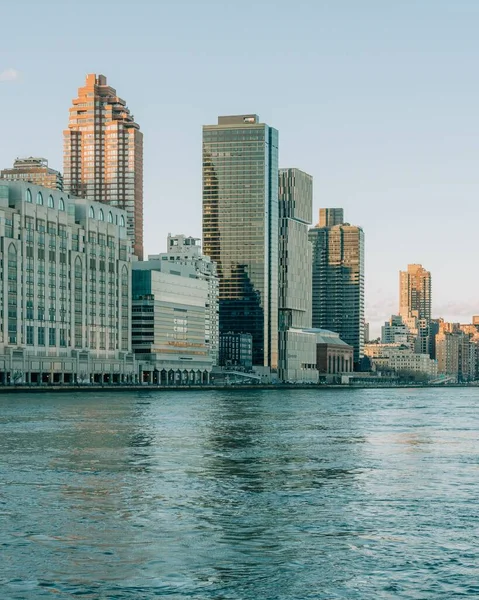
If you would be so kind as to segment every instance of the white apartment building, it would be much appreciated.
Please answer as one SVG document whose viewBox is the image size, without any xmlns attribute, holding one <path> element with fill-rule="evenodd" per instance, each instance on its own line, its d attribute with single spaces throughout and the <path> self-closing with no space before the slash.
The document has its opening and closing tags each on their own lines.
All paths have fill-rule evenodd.
<svg viewBox="0 0 479 600">
<path fill-rule="evenodd" d="M 0 321 L 0 383 L 117 383 L 135 380 L 135 366 L 131 346 L 131 272 L 132 254 L 126 231 L 126 213 L 122 210 L 86 200 L 71 198 L 62 192 L 20 181 L 0 181 L 0 236 L 2 267 L 0 274 L 0 295 L 3 308 Z"/>
</svg>

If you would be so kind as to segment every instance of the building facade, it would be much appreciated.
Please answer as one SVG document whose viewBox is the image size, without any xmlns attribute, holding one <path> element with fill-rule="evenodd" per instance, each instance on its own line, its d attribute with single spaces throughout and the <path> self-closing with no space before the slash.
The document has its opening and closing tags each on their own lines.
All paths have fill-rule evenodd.
<svg viewBox="0 0 479 600">
<path fill-rule="evenodd" d="M 219 354 L 219 366 L 224 367 L 230 367 L 235 369 L 239 368 L 246 371 L 250 371 L 252 367 L 252 362 L 253 342 L 251 334 L 239 333 L 226 333 L 220 335 Z"/>
<path fill-rule="evenodd" d="M 322 329 L 311 328 L 305 331 L 314 337 L 314 341 L 316 348 L 316 369 L 319 375 L 335 375 L 348 374 L 353 372 L 354 364 L 354 348 L 344 342 L 337 333 Z"/>
<path fill-rule="evenodd" d="M 278 131 L 261 122 L 257 115 L 220 116 L 216 125 L 203 126 L 203 252 L 218 264 L 220 333 L 250 333 L 253 338 L 253 364 L 277 369 L 278 363 Z"/>
<path fill-rule="evenodd" d="M 56 190 L 63 191 L 63 178 L 60 172 L 49 167 L 47 159 L 36 157 L 29 157 L 27 158 L 17 158 L 14 162 L 13 168 L 3 169 L 0 173 L 0 178 L 12 181 L 17 180 L 27 181 L 36 185 L 45 187 Z"/>
<path fill-rule="evenodd" d="M 315 363 L 316 347 L 311 342 L 310 335 L 301 331 L 312 326 L 312 247 L 308 237 L 308 227 L 312 221 L 313 182 L 311 176 L 297 169 L 280 169 L 279 174 L 279 352 L 278 375 L 281 381 L 317 381 L 318 374 L 309 366 Z"/>
<path fill-rule="evenodd" d="M 431 276 L 430 272 L 425 270 L 420 264 L 410 264 L 406 271 L 400 271 L 399 290 L 399 313 L 415 338 L 415 351 L 418 353 L 430 354 L 431 350 L 430 330 L 431 316 Z"/>
<path fill-rule="evenodd" d="M 161 261 L 134 262 L 133 269 L 132 336 L 132 343 L 136 358 L 139 362 L 140 378 L 141 382 L 163 385 L 183 385 L 208 383 L 213 364 L 205 338 L 206 301 L 208 294 L 208 285 L 206 281 L 159 270 L 156 263 Z"/>
<path fill-rule="evenodd" d="M 156 261 L 157 268 L 162 271 L 207 281 L 208 291 L 205 306 L 205 342 L 214 365 L 218 364 L 219 340 L 219 283 L 216 263 L 208 256 L 202 254 L 199 239 L 181 234 L 173 236 L 169 233 L 167 241 L 167 252 L 156 255 L 149 255 L 148 261 L 150 265 Z"/>
<path fill-rule="evenodd" d="M 134 382 L 136 373 L 131 347 L 131 250 L 126 230 L 126 213 L 121 210 L 83 199 L 73 199 L 61 192 L 19 181 L 0 181 L 0 233 L 3 269 L 0 285 L 3 313 L 0 331 L 0 382 L 35 383 L 113 383 Z"/>
<path fill-rule="evenodd" d="M 364 337 L 364 234 L 362 228 L 345 223 L 340 224 L 336 222 L 341 215 L 341 209 L 325 209 L 331 212 L 322 215 L 319 225 L 309 230 L 309 238 L 313 247 L 312 272 L 313 289 L 312 318 L 313 327 L 330 330 L 338 333 L 341 339 L 354 348 L 354 362 L 358 364 L 363 355 Z M 320 225 L 331 221 L 334 225 Z"/>
<path fill-rule="evenodd" d="M 135 255 L 141 260 L 143 256 L 143 135 L 123 99 L 118 96 L 115 89 L 109 86 L 104 75 L 88 74 L 84 86 L 80 88 L 71 108 L 68 127 L 64 132 L 64 190 L 75 196 L 97 201 L 125 210 L 127 214 L 127 230 Z"/>
</svg>

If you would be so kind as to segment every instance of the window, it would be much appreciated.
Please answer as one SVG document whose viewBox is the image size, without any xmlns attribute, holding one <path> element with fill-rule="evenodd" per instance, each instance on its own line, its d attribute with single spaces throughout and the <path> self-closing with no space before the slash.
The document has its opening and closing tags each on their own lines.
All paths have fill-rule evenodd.
<svg viewBox="0 0 479 600">
<path fill-rule="evenodd" d="M 32 195 L 30 189 L 27 189 L 26 192 L 26 202 L 31 203 L 33 202 L 32 197 Z"/>
<path fill-rule="evenodd" d="M 27 326 L 26 329 L 26 344 L 29 345 L 33 345 L 34 343 L 34 327 L 32 326 Z"/>
<path fill-rule="evenodd" d="M 49 195 L 48 200 L 48 207 L 50 208 L 54 208 L 54 200 L 52 195 Z"/>
<path fill-rule="evenodd" d="M 55 346 L 56 344 L 56 329 L 51 327 L 49 329 L 49 346 Z"/>
<path fill-rule="evenodd" d="M 100 209 L 99 212 L 99 217 L 98 217 L 100 221 L 104 221 L 104 213 L 102 209 Z"/>
<path fill-rule="evenodd" d="M 38 327 L 38 345 L 40 346 L 44 346 L 45 344 L 45 328 L 43 327 Z"/>
<path fill-rule="evenodd" d="M 95 212 L 93 207 L 91 206 L 90 205 L 89 212 L 89 217 L 91 218 L 95 218 Z"/>
<path fill-rule="evenodd" d="M 108 216 L 108 223 L 113 223 L 113 215 L 111 211 L 109 211 Z"/>
<path fill-rule="evenodd" d="M 43 197 L 41 192 L 38 192 L 37 195 L 36 199 L 36 203 L 39 205 L 43 205 L 44 204 Z"/>
<path fill-rule="evenodd" d="M 63 198 L 60 198 L 59 203 L 59 210 L 61 211 L 65 211 L 65 204 Z"/>
<path fill-rule="evenodd" d="M 120 225 L 121 227 L 125 227 L 125 219 L 123 215 L 121 215 L 120 220 Z"/>
</svg>

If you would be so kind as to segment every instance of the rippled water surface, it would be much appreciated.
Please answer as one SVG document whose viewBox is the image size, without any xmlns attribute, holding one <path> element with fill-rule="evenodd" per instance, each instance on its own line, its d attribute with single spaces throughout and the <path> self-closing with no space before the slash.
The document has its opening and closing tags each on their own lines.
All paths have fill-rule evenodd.
<svg viewBox="0 0 479 600">
<path fill-rule="evenodd" d="M 479 389 L 364 390 L 185 392 L 0 396 L 0 599 L 148 599 L 157 597 L 207 599 L 449 599 L 459 597 L 479 598 Z"/>
</svg>

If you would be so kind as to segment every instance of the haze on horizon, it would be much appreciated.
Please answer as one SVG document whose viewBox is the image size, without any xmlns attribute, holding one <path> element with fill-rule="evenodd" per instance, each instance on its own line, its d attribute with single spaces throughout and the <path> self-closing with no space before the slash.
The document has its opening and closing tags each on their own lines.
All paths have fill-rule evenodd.
<svg viewBox="0 0 479 600">
<path fill-rule="evenodd" d="M 252 113 L 280 131 L 280 167 L 298 167 L 314 176 L 314 219 L 321 207 L 344 207 L 346 221 L 363 227 L 366 235 L 366 317 L 377 335 L 379 324 L 398 310 L 398 272 L 410 263 L 420 263 L 433 274 L 433 316 L 466 323 L 479 309 L 479 279 L 475 277 L 479 182 L 479 131 L 478 110 L 479 83 L 474 76 L 479 56 L 479 3 L 472 0 L 432 0 L 385 3 L 380 0 L 315 0 L 226 3 L 218 0 L 161 2 L 140 0 L 119 10 L 119 3 L 107 0 L 79 4 L 47 0 L 41 4 L 29 0 L 3 8 L 2 49 L 0 56 L 0 105 L 4 119 L 0 149 L 0 168 L 11 166 L 16 156 L 45 156 L 52 167 L 63 171 L 62 133 L 68 122 L 68 110 L 87 73 L 103 73 L 129 105 L 145 136 L 144 158 L 145 254 L 163 251 L 168 232 L 201 236 L 201 125 L 215 123 L 218 115 Z"/>
</svg>

